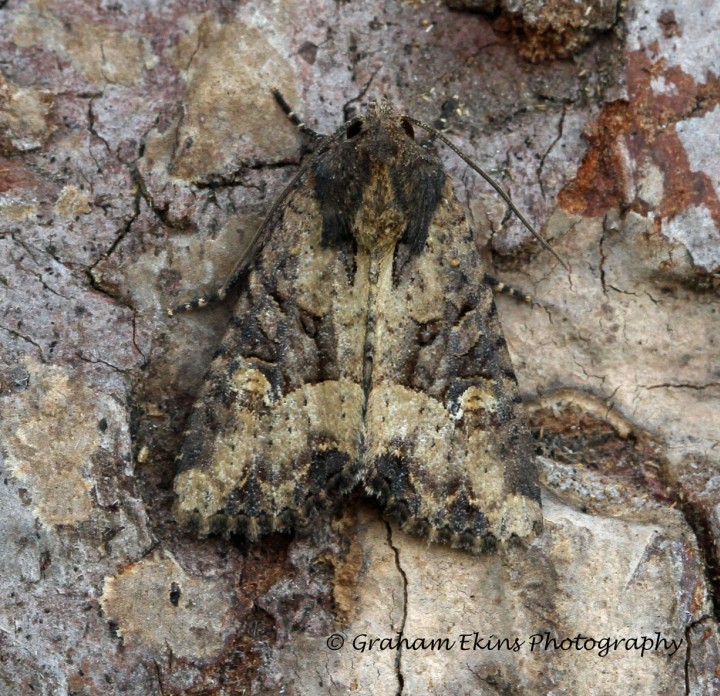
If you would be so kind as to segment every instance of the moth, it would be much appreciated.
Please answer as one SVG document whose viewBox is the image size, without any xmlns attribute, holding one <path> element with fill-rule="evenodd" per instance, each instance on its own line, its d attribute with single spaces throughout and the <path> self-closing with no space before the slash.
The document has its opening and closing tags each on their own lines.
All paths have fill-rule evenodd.
<svg viewBox="0 0 720 696">
<path fill-rule="evenodd" d="M 250 255 L 239 264 L 231 282 L 243 281 L 232 319 L 189 418 L 174 486 L 178 521 L 193 525 L 201 535 L 238 533 L 253 541 L 264 535 L 307 525 L 316 509 L 334 504 L 358 485 L 408 532 L 478 553 L 514 539 L 527 540 L 541 530 L 542 515 L 532 440 L 519 409 L 519 392 L 488 279 L 469 224 L 439 160 L 414 140 L 414 125 L 430 128 L 381 101 L 328 136 L 313 135 L 315 148 L 271 210 L 259 232 Z M 310 132 L 275 90 L 277 101 L 301 131 Z M 185 309 L 205 304 L 209 298 L 184 305 Z"/>
</svg>

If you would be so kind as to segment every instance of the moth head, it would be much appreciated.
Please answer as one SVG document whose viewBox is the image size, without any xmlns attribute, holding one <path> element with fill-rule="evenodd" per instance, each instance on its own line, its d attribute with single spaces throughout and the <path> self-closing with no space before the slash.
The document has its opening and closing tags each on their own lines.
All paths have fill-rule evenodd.
<svg viewBox="0 0 720 696">
<path fill-rule="evenodd" d="M 371 102 L 365 115 L 354 117 L 345 124 L 345 133 L 347 142 L 360 139 L 365 133 L 370 132 L 379 135 L 384 133 L 394 140 L 399 141 L 409 139 L 414 142 L 415 136 L 413 124 L 407 116 L 396 111 L 387 99 Z"/>
</svg>

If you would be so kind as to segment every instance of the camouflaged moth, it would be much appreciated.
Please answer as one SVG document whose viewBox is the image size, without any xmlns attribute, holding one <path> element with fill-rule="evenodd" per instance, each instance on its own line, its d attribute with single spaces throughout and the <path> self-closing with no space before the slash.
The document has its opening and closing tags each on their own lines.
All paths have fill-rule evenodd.
<svg viewBox="0 0 720 696">
<path fill-rule="evenodd" d="M 532 440 L 519 409 L 520 395 L 487 277 L 472 232 L 440 161 L 413 140 L 413 125 L 423 125 L 380 101 L 327 137 L 315 136 L 315 148 L 269 213 L 250 255 L 233 276 L 243 283 L 232 319 L 190 416 L 175 483 L 177 518 L 195 525 L 200 533 L 239 533 L 251 539 L 307 523 L 317 507 L 331 504 L 359 485 L 408 531 L 478 552 L 514 538 L 529 539 L 542 528 L 542 515 Z M 278 102 L 302 130 L 307 130 L 277 93 Z M 205 299 L 184 306 L 201 306 Z"/>
</svg>

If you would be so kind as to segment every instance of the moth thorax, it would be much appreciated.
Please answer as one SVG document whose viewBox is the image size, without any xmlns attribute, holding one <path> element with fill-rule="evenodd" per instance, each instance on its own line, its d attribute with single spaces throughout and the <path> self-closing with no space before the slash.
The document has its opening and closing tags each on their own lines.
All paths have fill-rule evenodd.
<svg viewBox="0 0 720 696">
<path fill-rule="evenodd" d="M 388 169 L 384 167 L 373 167 L 373 173 L 363 193 L 363 199 L 354 217 L 353 224 L 353 232 L 358 246 L 370 250 L 393 246 L 400 238 L 407 225 L 406 213 L 402 210 Z"/>
</svg>

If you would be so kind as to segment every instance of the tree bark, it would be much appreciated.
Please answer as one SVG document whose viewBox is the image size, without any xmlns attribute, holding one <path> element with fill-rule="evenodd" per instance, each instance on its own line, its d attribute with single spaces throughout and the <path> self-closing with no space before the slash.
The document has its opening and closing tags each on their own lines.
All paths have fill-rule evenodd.
<svg viewBox="0 0 720 696">
<path fill-rule="evenodd" d="M 0 6 L 0 429 L 3 483 L 0 501 L 0 692 L 18 694 L 422 694 L 573 693 L 604 694 L 719 694 L 717 604 L 719 597 L 718 284 L 720 245 L 717 6 L 713 3 L 523 2 L 418 3 L 248 2 L 10 2 Z M 472 221 L 490 273 L 533 294 L 532 306 L 499 296 L 500 313 L 542 464 L 545 532 L 529 546 L 476 556 L 405 535 L 358 495 L 320 517 L 310 531 L 249 544 L 239 539 L 198 539 L 178 528 L 172 516 L 174 463 L 187 414 L 232 310 L 232 299 L 171 319 L 164 309 L 219 287 L 300 162 L 300 139 L 269 94 L 275 84 L 311 127 L 328 134 L 372 98 L 389 97 L 397 107 L 430 124 L 444 116 L 449 138 L 508 188 L 514 199 L 571 268 L 570 274 L 511 217 L 502 202 L 452 152 L 433 142 Z"/>
</svg>

